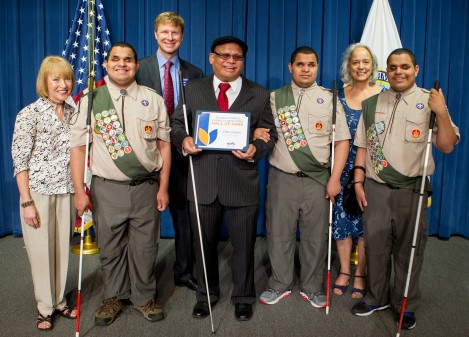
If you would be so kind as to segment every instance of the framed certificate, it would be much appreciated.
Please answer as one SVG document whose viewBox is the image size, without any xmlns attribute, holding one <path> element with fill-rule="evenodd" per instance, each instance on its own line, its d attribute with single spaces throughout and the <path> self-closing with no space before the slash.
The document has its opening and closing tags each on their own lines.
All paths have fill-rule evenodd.
<svg viewBox="0 0 469 337">
<path fill-rule="evenodd" d="M 210 112 L 198 110 L 196 113 L 196 120 L 194 134 L 195 145 L 199 148 L 207 150 L 223 150 L 230 151 L 237 150 L 246 151 L 249 145 L 250 121 L 250 112 L 224 112 L 214 111 Z"/>
</svg>

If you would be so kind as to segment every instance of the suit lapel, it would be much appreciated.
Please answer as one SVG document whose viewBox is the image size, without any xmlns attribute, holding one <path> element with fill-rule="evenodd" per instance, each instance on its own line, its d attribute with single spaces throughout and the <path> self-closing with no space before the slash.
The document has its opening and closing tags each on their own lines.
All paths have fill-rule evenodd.
<svg viewBox="0 0 469 337">
<path fill-rule="evenodd" d="M 180 58 L 179 59 L 180 64 L 180 68 L 182 75 L 183 79 L 187 79 L 189 78 L 188 69 L 186 65 L 185 61 Z"/>
<path fill-rule="evenodd" d="M 180 58 L 179 57 L 181 75 L 184 88 L 187 84 L 187 83 L 191 76 L 190 77 L 189 69 L 187 66 L 186 62 Z M 179 76 L 179 75 L 180 74 L 176 75 Z"/>
<path fill-rule="evenodd" d="M 213 87 L 213 74 L 212 76 L 206 77 L 203 82 L 204 83 L 200 88 L 201 92 L 200 93 L 201 97 L 206 97 L 209 105 L 206 109 L 215 111 L 219 110 L 218 104 L 216 99 L 215 94 Z"/>
<path fill-rule="evenodd" d="M 152 72 L 151 70 L 152 76 L 152 80 L 154 81 L 154 85 L 155 91 L 156 91 L 162 95 L 163 93 L 163 91 L 161 85 L 160 74 L 158 61 L 156 55 L 153 55 L 152 64 Z"/>
<path fill-rule="evenodd" d="M 246 102 L 250 100 L 253 96 L 249 82 L 243 78 L 242 79 L 242 85 L 241 90 L 238 96 L 231 106 L 229 110 L 239 110 L 243 108 L 245 106 Z"/>
</svg>

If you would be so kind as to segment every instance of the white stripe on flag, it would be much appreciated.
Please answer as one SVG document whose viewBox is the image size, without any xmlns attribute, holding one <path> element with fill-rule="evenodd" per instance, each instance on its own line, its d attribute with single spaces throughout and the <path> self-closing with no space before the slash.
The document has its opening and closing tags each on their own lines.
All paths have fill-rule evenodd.
<svg viewBox="0 0 469 337">
<path fill-rule="evenodd" d="M 379 72 L 377 84 L 389 88 L 389 85 L 386 72 L 386 60 L 389 54 L 394 50 L 402 47 L 401 41 L 399 35 L 391 9 L 388 0 L 374 0 L 369 13 L 360 42 L 369 46 L 376 55 L 378 59 L 378 66 Z"/>
</svg>

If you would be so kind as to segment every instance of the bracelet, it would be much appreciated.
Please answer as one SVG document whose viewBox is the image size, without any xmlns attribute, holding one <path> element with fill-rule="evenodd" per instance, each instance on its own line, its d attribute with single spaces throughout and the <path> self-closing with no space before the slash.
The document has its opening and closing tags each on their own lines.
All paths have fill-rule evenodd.
<svg viewBox="0 0 469 337">
<path fill-rule="evenodd" d="M 32 199 L 29 200 L 24 202 L 23 202 L 20 204 L 22 208 L 25 208 L 29 206 L 34 206 L 35 204 L 34 200 Z"/>
<path fill-rule="evenodd" d="M 358 169 L 359 169 L 365 172 L 366 174 L 366 170 L 365 167 L 361 166 L 355 166 L 354 165 L 353 170 Z"/>
<path fill-rule="evenodd" d="M 352 184 L 362 183 L 360 184 L 364 185 L 364 181 L 352 181 Z"/>
</svg>

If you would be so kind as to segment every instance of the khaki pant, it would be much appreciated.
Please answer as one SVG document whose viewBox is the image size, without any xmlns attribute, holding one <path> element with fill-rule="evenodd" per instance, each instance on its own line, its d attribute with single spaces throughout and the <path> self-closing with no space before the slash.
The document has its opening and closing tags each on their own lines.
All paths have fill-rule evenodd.
<svg viewBox="0 0 469 337">
<path fill-rule="evenodd" d="M 365 191 L 368 204 L 364 211 L 363 216 L 365 249 L 367 260 L 367 279 L 368 289 L 364 301 L 369 305 L 382 305 L 391 303 L 395 312 L 400 312 L 406 282 L 414 232 L 419 193 L 408 189 L 392 189 L 371 179 L 366 179 Z M 417 308 L 420 300 L 419 280 L 422 267 L 427 237 L 428 220 L 427 215 L 427 193 L 425 192 L 423 200 L 411 276 L 408 291 L 406 311 L 414 312 Z M 391 272 L 394 266 L 394 278 L 393 287 L 391 287 Z"/>
<path fill-rule="evenodd" d="M 301 270 L 299 289 L 309 294 L 323 289 L 323 285 L 325 270 L 325 261 L 327 253 L 327 245 L 329 202 L 325 197 L 325 187 L 310 177 L 300 177 L 283 172 L 273 167 L 269 173 L 269 181 L 267 189 L 267 199 L 266 208 L 268 251 L 272 270 L 272 274 L 267 285 L 280 293 L 292 288 L 294 275 L 294 257 L 296 245 L 296 233 L 298 227 L 300 232 L 299 255 Z"/>
<path fill-rule="evenodd" d="M 101 268 L 103 280 L 103 300 L 115 297 L 119 299 L 130 299 L 136 306 L 143 306 L 156 296 L 156 278 L 153 269 L 157 254 L 160 228 L 159 213 L 156 207 L 156 195 L 158 188 L 158 182 L 148 181 L 136 186 L 124 185 L 93 175 L 91 187 L 91 198 L 93 206 L 93 225 L 96 231 L 96 238 L 100 253 Z"/>
<path fill-rule="evenodd" d="M 31 196 L 35 202 L 36 208 L 39 214 L 40 222 L 40 227 L 36 229 L 24 223 L 23 214 L 24 209 L 20 207 L 20 212 L 23 236 L 27 252 L 31 267 L 35 297 L 37 304 L 38 311 L 43 315 L 49 315 L 53 313 L 54 309 L 62 309 L 66 304 L 66 300 L 64 294 L 68 268 L 70 246 L 72 199 L 72 194 L 48 195 L 42 195 L 31 191 Z"/>
</svg>

